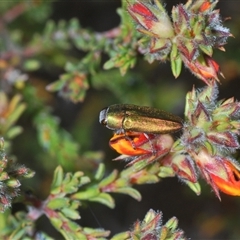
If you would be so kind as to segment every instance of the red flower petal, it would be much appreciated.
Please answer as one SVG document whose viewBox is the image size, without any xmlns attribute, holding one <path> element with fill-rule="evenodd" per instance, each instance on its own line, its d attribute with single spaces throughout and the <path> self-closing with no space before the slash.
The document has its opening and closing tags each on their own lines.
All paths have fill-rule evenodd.
<svg viewBox="0 0 240 240">
<path fill-rule="evenodd" d="M 204 54 L 202 57 L 202 59 L 197 59 L 193 61 L 192 61 L 185 56 L 183 55 L 181 55 L 181 57 L 186 67 L 188 67 L 191 71 L 194 74 L 205 82 L 206 84 L 211 85 L 213 80 L 219 81 L 218 76 L 216 75 L 220 74 L 223 76 L 221 72 L 219 70 L 219 65 L 210 57 Z"/>
<path fill-rule="evenodd" d="M 152 27 L 153 23 L 153 21 L 157 21 L 157 19 L 156 17 L 144 4 L 140 3 L 136 3 L 131 6 L 132 5 L 129 5 L 128 10 L 130 14 L 133 18 L 137 22 L 141 25 L 145 27 L 146 29 L 150 29 Z"/>
<path fill-rule="evenodd" d="M 206 2 L 204 2 L 201 6 L 199 10 L 201 11 L 199 12 L 203 12 L 207 10 L 211 7 L 211 3 L 208 1 Z"/>
<path fill-rule="evenodd" d="M 207 134 L 207 138 L 214 143 L 217 144 L 227 147 L 232 148 L 239 148 L 239 144 L 237 139 L 234 135 L 229 132 L 212 132 L 211 134 L 211 132 Z"/>
<path fill-rule="evenodd" d="M 218 156 L 212 156 L 207 153 L 204 149 L 197 154 L 198 155 L 194 154 L 193 156 L 202 175 L 206 180 L 212 187 L 215 193 L 220 200 L 219 190 L 227 194 L 236 196 L 240 196 L 240 166 L 239 166 L 231 160 L 229 159 Z"/>
<path fill-rule="evenodd" d="M 148 164 L 161 158 L 167 154 L 170 150 L 173 144 L 173 140 L 171 136 L 167 134 L 158 135 L 154 134 L 150 134 L 135 132 L 127 132 L 120 134 L 116 134 L 111 138 L 109 143 L 112 148 L 122 155 L 113 160 L 128 160 L 131 162 L 127 165 L 131 165 L 143 160 L 146 160 L 147 165 Z"/>
<path fill-rule="evenodd" d="M 152 13 L 144 4 L 140 3 L 135 3 L 137 4 L 133 4 L 129 9 L 133 12 L 145 17 L 146 18 L 153 20 L 157 20 L 155 16 Z"/>
<path fill-rule="evenodd" d="M 229 179 L 227 180 L 215 175 L 211 175 L 211 177 L 218 189 L 227 194 L 235 196 L 240 196 L 240 171 L 239 166 L 228 160 L 224 160 L 224 163 L 226 167 L 228 173 Z"/>
<path fill-rule="evenodd" d="M 134 156 L 146 154 L 152 152 L 148 149 L 144 149 L 140 147 L 142 145 L 150 141 L 151 136 L 150 134 L 148 139 L 147 137 L 148 136 L 142 133 L 130 132 L 125 132 L 127 133 L 118 134 L 114 134 L 114 136 L 110 139 L 109 144 L 112 148 L 118 152 L 118 153 L 130 156 Z"/>
</svg>

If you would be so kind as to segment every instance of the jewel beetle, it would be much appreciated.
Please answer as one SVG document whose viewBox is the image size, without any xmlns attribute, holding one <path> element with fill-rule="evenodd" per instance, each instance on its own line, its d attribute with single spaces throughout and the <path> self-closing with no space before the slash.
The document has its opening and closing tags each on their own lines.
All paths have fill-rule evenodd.
<svg viewBox="0 0 240 240">
<path fill-rule="evenodd" d="M 172 133 L 181 130 L 183 126 L 183 120 L 179 117 L 172 114 L 159 109 L 145 106 L 139 106 L 131 104 L 116 104 L 105 108 L 100 112 L 99 118 L 99 122 L 103 125 L 110 129 L 120 133 L 130 131 L 147 133 L 156 134 L 161 134 Z"/>
</svg>

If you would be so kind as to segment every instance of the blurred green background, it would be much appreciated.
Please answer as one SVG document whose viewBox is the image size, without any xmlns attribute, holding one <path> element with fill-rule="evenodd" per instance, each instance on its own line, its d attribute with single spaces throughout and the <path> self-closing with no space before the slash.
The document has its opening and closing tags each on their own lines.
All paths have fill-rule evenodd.
<svg viewBox="0 0 240 240">
<path fill-rule="evenodd" d="M 88 163 L 92 151 L 99 151 L 95 158 L 103 159 L 109 171 L 114 168 L 123 169 L 125 163 L 110 161 L 118 155 L 109 148 L 108 142 L 112 132 L 99 124 L 98 115 L 102 108 L 115 103 L 130 103 L 157 107 L 183 117 L 185 98 L 186 93 L 192 89 L 193 85 L 198 88 L 205 86 L 184 68 L 178 80 L 172 76 L 169 63 L 161 63 L 155 62 L 151 64 L 140 58 L 135 68 L 122 77 L 117 68 L 106 72 L 101 68 L 98 75 L 89 79 L 89 86 L 84 101 L 80 103 L 74 103 L 61 97 L 56 93 L 46 92 L 46 86 L 59 78 L 64 72 L 64 66 L 67 61 L 78 62 L 86 53 L 78 49 L 69 42 L 70 47 L 66 47 L 52 43 L 45 43 L 43 50 L 31 54 L 32 40 L 36 34 L 43 34 L 46 22 L 50 20 L 57 22 L 64 20 L 68 21 L 73 18 L 78 18 L 81 26 L 99 32 L 107 31 L 119 25 L 120 18 L 116 11 L 121 5 L 121 0 L 83 0 L 37 1 L 1 1 L 0 6 L 0 39 L 1 60 L 0 64 L 1 76 L 0 84 L 1 90 L 5 92 L 10 96 L 16 92 L 23 91 L 18 87 L 14 87 L 6 81 L 6 69 L 2 65 L 6 61 L 10 68 L 19 68 L 28 74 L 28 79 L 25 84 L 29 85 L 35 89 L 35 94 L 27 94 L 28 108 L 17 124 L 23 126 L 23 133 L 13 140 L 11 154 L 17 158 L 19 163 L 24 164 L 37 172 L 35 177 L 30 180 L 24 180 L 23 189 L 34 189 L 34 193 L 43 199 L 48 195 L 53 172 L 59 161 L 56 157 L 40 147 L 33 121 L 34 111 L 30 109 L 31 105 L 35 110 L 39 99 L 44 106 L 52 108 L 52 114 L 59 118 L 60 128 L 69 132 L 75 142 L 79 144 L 80 154 L 77 165 L 73 165 L 65 159 L 64 168 L 69 171 L 95 171 L 94 166 Z M 102 205 L 93 203 L 80 209 L 80 225 L 91 227 L 101 227 L 111 230 L 112 234 L 127 230 L 136 219 L 142 219 L 149 208 L 162 211 L 164 222 L 173 216 L 179 218 L 179 227 L 185 231 L 187 237 L 194 239 L 239 239 L 240 235 L 240 198 L 221 194 L 222 201 L 220 202 L 205 182 L 201 181 L 202 194 L 198 197 L 185 185 L 176 178 L 167 178 L 157 184 L 137 186 L 142 195 L 142 202 L 137 202 L 128 196 L 118 194 L 114 194 L 116 201 L 116 208 L 112 210 Z M 221 79 L 219 99 L 233 97 L 240 100 L 240 1 L 220 1 L 217 6 L 220 10 L 223 18 L 232 17 L 224 24 L 230 28 L 234 38 L 230 38 L 226 47 L 226 52 L 215 51 L 214 57 L 220 65 L 226 79 Z M 50 235 L 58 234 L 47 224 L 44 217 L 38 220 L 38 227 L 43 229 Z M 36 59 L 40 67 L 25 67 L 23 58 Z M 166 1 L 169 13 L 173 5 L 180 1 Z M 109 58 L 103 54 L 102 64 Z M 23 206 L 16 205 L 12 210 L 15 211 Z M 26 5 L 21 8 L 22 2 Z"/>
</svg>

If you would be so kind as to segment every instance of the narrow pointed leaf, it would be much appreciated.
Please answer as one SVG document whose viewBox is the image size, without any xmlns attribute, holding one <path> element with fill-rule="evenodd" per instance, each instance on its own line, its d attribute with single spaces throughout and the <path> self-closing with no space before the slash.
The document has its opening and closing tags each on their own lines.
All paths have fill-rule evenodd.
<svg viewBox="0 0 240 240">
<path fill-rule="evenodd" d="M 53 192 L 54 190 L 54 189 L 58 187 L 62 184 L 63 178 L 63 170 L 61 166 L 59 166 L 55 169 L 54 174 L 54 175 L 51 188 L 52 190 Z"/>
<path fill-rule="evenodd" d="M 56 199 L 52 199 L 48 202 L 47 207 L 51 209 L 58 209 L 69 206 L 69 199 L 67 198 L 54 198 Z"/>
<path fill-rule="evenodd" d="M 102 163 L 100 163 L 98 167 L 97 171 L 94 177 L 97 181 L 98 180 L 102 179 L 105 173 L 105 165 Z"/>
<path fill-rule="evenodd" d="M 61 212 L 68 218 L 76 220 L 76 219 L 80 219 L 80 215 L 79 215 L 78 211 L 68 208 L 64 207 L 66 208 L 61 209 Z"/>
<path fill-rule="evenodd" d="M 84 191 L 82 191 L 72 195 L 71 198 L 74 199 L 85 200 L 89 200 L 93 198 L 94 198 L 100 194 L 100 191 L 98 187 L 94 186 L 95 187 L 92 187 Z"/>
<path fill-rule="evenodd" d="M 172 49 L 170 55 L 170 59 L 172 72 L 175 78 L 176 78 L 180 75 L 182 67 L 182 61 L 178 52 L 178 50 L 176 44 L 173 44 Z"/>
<path fill-rule="evenodd" d="M 110 208 L 114 208 L 115 207 L 115 203 L 114 200 L 109 194 L 105 193 L 100 193 L 98 196 L 90 199 L 88 200 L 91 201 L 98 202 L 107 206 Z"/>
<path fill-rule="evenodd" d="M 99 183 L 99 186 L 100 188 L 108 185 L 111 183 L 117 178 L 118 172 L 117 170 L 113 170 L 111 174 L 110 174 Z"/>
<path fill-rule="evenodd" d="M 122 188 L 119 188 L 115 190 L 114 191 L 114 192 L 126 194 L 130 196 L 139 201 L 141 200 L 141 195 L 137 190 L 130 187 L 126 187 Z"/>
</svg>

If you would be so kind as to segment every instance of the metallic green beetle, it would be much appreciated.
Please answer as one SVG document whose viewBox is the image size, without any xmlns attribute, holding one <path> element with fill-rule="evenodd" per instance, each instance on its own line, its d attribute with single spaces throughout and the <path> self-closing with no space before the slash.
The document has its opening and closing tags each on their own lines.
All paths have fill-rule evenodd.
<svg viewBox="0 0 240 240">
<path fill-rule="evenodd" d="M 99 122 L 111 130 L 120 131 L 118 132 L 131 131 L 147 133 L 158 134 L 172 133 L 180 130 L 183 126 L 183 120 L 179 117 L 161 110 L 155 108 L 144 106 L 140 106 L 129 104 L 116 104 L 103 109 L 100 113 L 99 118 Z"/>
</svg>

